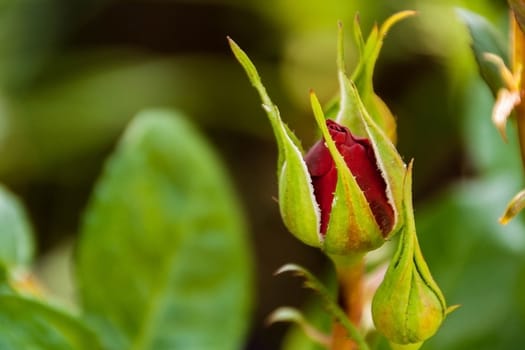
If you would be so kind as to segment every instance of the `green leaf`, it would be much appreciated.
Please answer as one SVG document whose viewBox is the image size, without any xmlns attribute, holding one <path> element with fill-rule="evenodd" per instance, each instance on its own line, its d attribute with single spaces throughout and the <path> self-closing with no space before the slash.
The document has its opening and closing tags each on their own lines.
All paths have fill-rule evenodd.
<svg viewBox="0 0 525 350">
<path fill-rule="evenodd" d="M 96 350 L 102 348 L 94 333 L 89 330 L 77 319 L 70 315 L 37 301 L 13 295 L 0 295 L 0 348 L 5 349 L 60 350 L 83 350 Z"/>
<path fill-rule="evenodd" d="M 500 88 L 504 85 L 499 69 L 495 64 L 486 60 L 484 54 L 489 52 L 501 57 L 508 67 L 509 63 L 508 52 L 506 41 L 502 34 L 490 23 L 483 17 L 467 10 L 463 9 L 457 9 L 457 13 L 460 19 L 464 22 L 468 29 L 471 39 L 471 47 L 481 75 L 495 96 Z"/>
<path fill-rule="evenodd" d="M 19 200 L 4 187 L 0 185 L 0 267 L 8 268 L 23 265 L 28 265 L 33 260 L 34 249 L 33 232 L 25 211 Z"/>
<path fill-rule="evenodd" d="M 177 113 L 159 110 L 151 110 L 140 113 L 128 128 L 115 153 L 110 159 L 97 186 L 86 213 L 77 252 L 77 271 L 80 299 L 88 318 L 103 331 L 108 345 L 115 349 L 240 349 L 247 328 L 251 297 L 251 261 L 242 218 L 238 204 L 223 169 L 213 153 L 197 131 Z"/>
</svg>

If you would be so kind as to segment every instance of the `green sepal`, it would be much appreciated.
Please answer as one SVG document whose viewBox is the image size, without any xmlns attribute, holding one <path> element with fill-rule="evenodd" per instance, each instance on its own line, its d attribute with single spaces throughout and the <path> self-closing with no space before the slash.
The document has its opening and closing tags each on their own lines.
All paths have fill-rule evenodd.
<svg viewBox="0 0 525 350">
<path fill-rule="evenodd" d="M 372 303 L 372 314 L 376 328 L 392 343 L 401 344 L 413 344 L 422 343 L 433 335 L 437 331 L 448 312 L 444 296 L 431 275 L 420 249 L 416 234 L 412 202 L 412 162 L 407 169 L 405 185 L 404 202 L 405 207 L 404 212 L 406 216 L 405 225 L 402 230 L 397 249 L 386 273 L 383 281 L 375 293 Z"/>
<path fill-rule="evenodd" d="M 338 176 L 334 198 L 327 230 L 323 243 L 323 250 L 330 254 L 347 254 L 351 252 L 369 251 L 379 247 L 384 243 L 384 239 L 366 198 L 343 158 L 339 152 L 328 130 L 320 103 L 312 91 L 310 95 L 312 107 L 316 121 L 335 164 Z"/>
<path fill-rule="evenodd" d="M 360 22 L 359 14 L 357 12 L 354 17 L 353 26 L 354 40 L 356 44 L 360 58 L 362 58 L 364 51 L 365 43 L 362 32 Z M 341 31 L 341 23 L 339 26 Z"/>
<path fill-rule="evenodd" d="M 403 184 L 406 168 L 393 143 L 395 136 L 395 121 L 387 122 L 383 121 L 382 125 L 372 116 L 363 100 L 363 96 L 367 94 L 368 85 L 370 98 L 374 101 L 372 110 L 381 110 L 382 115 L 391 114 L 388 108 L 381 99 L 373 93 L 372 84 L 372 78 L 373 68 L 381 47 L 383 38 L 394 23 L 415 13 L 412 11 L 405 11 L 390 17 L 380 28 L 374 27 L 361 53 L 360 62 L 353 75 L 355 77 L 365 77 L 367 72 L 370 84 L 366 85 L 361 78 L 361 89 L 351 80 L 347 77 L 344 62 L 344 44 L 342 26 L 339 25 L 337 57 L 338 75 L 340 86 L 340 107 L 336 119 L 338 123 L 346 126 L 356 135 L 367 137 L 371 141 L 379 168 L 387 186 L 387 197 L 394 210 L 395 220 L 393 228 L 384 238 L 388 238 L 395 234 L 403 224 L 403 216 L 401 212 L 403 205 Z M 354 32 L 357 42 L 362 41 L 362 35 L 356 18 Z M 334 215 L 334 207 L 331 215 Z"/>
<path fill-rule="evenodd" d="M 354 118 L 360 121 L 364 128 L 366 137 L 371 141 L 378 167 L 386 184 L 387 197 L 394 210 L 395 220 L 393 228 L 384 238 L 388 238 L 394 235 L 400 229 L 404 222 L 403 207 L 403 190 L 406 167 L 394 145 L 387 135 L 373 119 L 367 111 L 361 99 L 358 91 L 355 85 L 345 77 L 342 78 L 344 83 L 342 93 L 346 96 L 345 98 L 352 107 Z M 340 119 L 335 121 L 341 123 Z"/>
<path fill-rule="evenodd" d="M 356 105 L 349 96 L 347 86 L 348 78 L 346 74 L 344 50 L 344 40 L 342 24 L 339 24 L 338 32 L 337 55 L 338 79 L 340 88 L 339 109 L 335 118 L 338 123 L 347 127 L 351 130 L 352 134 L 358 136 L 365 137 L 366 133 L 361 119 L 357 117 Z M 362 49 L 360 49 L 360 58 L 358 66 L 362 64 L 363 54 Z M 357 34 L 359 41 L 362 41 L 362 35 L 359 28 Z M 359 25 L 357 23 L 354 27 Z"/>
<path fill-rule="evenodd" d="M 382 24 L 380 28 L 375 24 L 367 39 L 361 54 L 361 58 L 357 66 L 351 76 L 352 79 L 358 87 L 359 92 L 364 96 L 372 95 L 373 91 L 373 82 L 372 84 L 373 73 L 384 39 L 391 27 L 398 22 L 410 16 L 415 15 L 415 11 L 408 10 L 399 12 L 391 16 Z"/>
<path fill-rule="evenodd" d="M 393 115 L 385 104 L 375 93 L 373 89 L 373 72 L 385 37 L 392 26 L 396 23 L 407 17 L 414 15 L 416 11 L 403 11 L 395 14 L 388 18 L 380 27 L 374 25 L 366 41 L 364 42 L 357 15 L 354 21 L 354 37 L 360 56 L 358 64 L 351 75 L 351 79 L 357 87 L 360 96 L 367 110 L 373 119 L 394 143 L 396 139 L 396 123 Z M 338 45 L 338 62 L 339 80 L 341 88 L 341 109 L 338 119 L 340 123 L 350 128 L 354 134 L 361 136 L 365 136 L 363 128 L 359 120 L 354 118 L 352 112 L 352 106 L 346 103 L 343 92 L 346 76 L 344 65 L 343 40 L 342 28 L 340 24 L 339 28 Z"/>
<path fill-rule="evenodd" d="M 270 99 L 254 65 L 244 51 L 233 41 L 233 40 L 228 39 L 231 48 L 235 56 L 246 72 L 252 84 L 258 92 L 263 103 L 263 107 L 269 119 L 277 141 L 279 152 L 278 164 L 279 202 L 281 215 L 288 230 L 305 244 L 316 247 L 320 247 L 320 211 L 314 195 L 314 191 L 306 164 L 303 158 L 302 150 L 296 137 L 282 121 L 278 108 Z"/>
<path fill-rule="evenodd" d="M 416 13 L 413 11 L 403 11 L 392 16 L 379 28 L 375 26 L 364 45 L 360 45 L 360 59 L 351 79 L 347 78 L 344 62 L 344 44 L 342 26 L 339 26 L 337 56 L 338 76 L 340 87 L 340 107 L 336 119 L 338 123 L 347 126 L 354 135 L 366 137 L 371 141 L 379 168 L 387 186 L 387 197 L 394 210 L 395 220 L 393 228 L 384 238 L 389 238 L 399 231 L 404 222 L 404 216 L 401 212 L 403 208 L 403 185 L 406 167 L 395 147 L 396 129 L 395 121 L 389 109 L 379 97 L 373 92 L 372 79 L 373 70 L 381 48 L 384 37 L 393 24 Z M 354 24 L 354 34 L 358 43 L 363 41 L 357 18 Z"/>
</svg>

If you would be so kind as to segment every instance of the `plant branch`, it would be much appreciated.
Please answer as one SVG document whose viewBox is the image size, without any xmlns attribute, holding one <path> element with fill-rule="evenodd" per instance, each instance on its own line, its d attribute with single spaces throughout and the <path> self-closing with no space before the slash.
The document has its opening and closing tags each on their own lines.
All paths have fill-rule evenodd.
<svg viewBox="0 0 525 350">
<path fill-rule="evenodd" d="M 362 255 L 350 258 L 331 257 L 334 262 L 336 270 L 339 289 L 339 294 L 338 299 L 340 307 L 344 310 L 348 319 L 357 330 L 361 321 L 363 306 L 364 290 L 363 286 L 364 276 L 364 261 Z M 332 334 L 332 341 L 331 350 L 352 350 L 363 349 L 362 345 L 360 345 L 355 341 L 355 337 L 350 338 L 345 326 L 336 320 L 333 327 Z"/>
</svg>

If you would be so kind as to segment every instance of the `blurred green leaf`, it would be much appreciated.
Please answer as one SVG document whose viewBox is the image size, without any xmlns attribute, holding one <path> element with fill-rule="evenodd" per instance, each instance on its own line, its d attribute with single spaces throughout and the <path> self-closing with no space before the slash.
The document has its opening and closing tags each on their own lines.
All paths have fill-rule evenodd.
<svg viewBox="0 0 525 350">
<path fill-rule="evenodd" d="M 114 349 L 240 349 L 247 328 L 251 294 L 251 268 L 250 253 L 238 205 L 223 170 L 215 156 L 194 128 L 179 115 L 167 111 L 151 110 L 142 113 L 131 123 L 115 153 L 111 158 L 99 182 L 86 214 L 77 251 L 79 290 L 80 298 L 88 318 L 101 328 L 112 326 L 105 334 Z"/>
<path fill-rule="evenodd" d="M 73 242 L 69 239 L 57 245 L 38 258 L 33 269 L 33 272 L 36 278 L 45 288 L 46 294 L 58 299 L 63 305 L 72 307 L 76 306 L 75 289 L 73 278 L 74 263 L 73 250 Z"/>
<path fill-rule="evenodd" d="M 0 6 L 0 86 L 2 90 L 22 87 L 36 76 L 50 58 L 60 36 L 61 12 L 59 0 L 27 1 L 15 1 L 5 0 Z"/>
<path fill-rule="evenodd" d="M 80 350 L 84 349 L 95 350 L 102 348 L 95 335 L 89 330 L 77 319 L 69 315 L 37 301 L 13 295 L 0 295 L 0 349 L 62 350 Z"/>
<path fill-rule="evenodd" d="M 519 182 L 521 177 L 522 169 L 519 151 L 519 141 L 517 137 L 517 133 L 514 127 L 514 123 L 509 123 L 507 129 L 508 142 L 506 143 L 502 140 L 497 130 L 491 120 L 491 111 L 494 101 L 485 85 L 479 77 L 467 80 L 462 96 L 462 103 L 460 112 L 463 117 L 460 121 L 462 125 L 462 131 L 464 143 L 467 153 L 468 159 L 480 174 L 485 177 L 503 174 L 514 175 L 515 193 L 523 188 Z M 502 213 L 507 203 L 498 210 Z M 507 198 L 507 201 L 511 199 L 514 193 Z"/>
<path fill-rule="evenodd" d="M 464 9 L 458 9 L 457 13 L 460 18 L 466 25 L 469 31 L 471 38 L 471 47 L 480 71 L 481 75 L 492 91 L 496 95 L 498 90 L 504 85 L 501 75 L 498 68 L 494 63 L 487 61 L 484 57 L 484 53 L 489 52 L 501 57 L 508 67 L 509 63 L 507 42 L 502 34 L 489 22 L 486 19 L 479 15 Z"/>
<path fill-rule="evenodd" d="M 0 3 L 0 89 L 10 93 L 23 91 L 40 79 L 49 70 L 49 65 L 56 61 L 67 44 L 76 29 L 108 3 L 114 0 L 80 0 L 76 1 L 50 0 L 27 1 L 5 0 Z"/>
<path fill-rule="evenodd" d="M 14 267 L 20 265 L 28 265 L 32 260 L 34 252 L 33 232 L 25 211 L 19 200 L 0 184 L 0 268 L 5 268 Z"/>
<path fill-rule="evenodd" d="M 254 107 L 259 103 L 254 92 L 245 88 L 246 78 L 238 68 L 238 64 L 231 57 L 218 58 L 195 55 L 174 57 L 169 59 L 137 54 L 133 52 L 120 50 L 109 50 L 85 54 L 70 55 L 59 60 L 48 71 L 49 78 L 37 87 L 22 94 L 4 97 L 0 95 L 0 111 L 5 115 L 0 118 L 0 177 L 18 180 L 24 177 L 55 176 L 57 167 L 68 166 L 78 158 L 98 152 L 112 143 L 132 116 L 142 109 L 151 106 L 176 106 L 190 115 L 192 120 L 211 128 L 247 133 L 259 137 L 271 137 L 271 131 L 261 110 L 260 117 L 246 118 L 254 113 Z M 277 71 L 272 65 L 265 65 L 263 72 L 270 77 L 269 82 L 276 81 Z M 289 104 L 284 103 L 283 113 L 289 111 Z M 268 85 L 279 92 L 283 87 Z"/>
</svg>

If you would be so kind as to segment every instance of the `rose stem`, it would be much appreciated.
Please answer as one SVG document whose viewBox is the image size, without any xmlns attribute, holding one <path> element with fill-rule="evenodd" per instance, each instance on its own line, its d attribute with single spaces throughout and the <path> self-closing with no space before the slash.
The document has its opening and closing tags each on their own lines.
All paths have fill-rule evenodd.
<svg viewBox="0 0 525 350">
<path fill-rule="evenodd" d="M 363 256 L 361 255 L 358 257 L 349 258 L 331 257 L 335 264 L 339 291 L 338 297 L 340 306 L 342 307 L 351 322 L 359 329 L 363 307 L 363 291 L 364 269 L 364 263 Z M 357 344 L 348 336 L 348 332 L 339 322 L 335 321 L 332 330 L 332 341 L 331 350 L 358 350 Z"/>
</svg>

